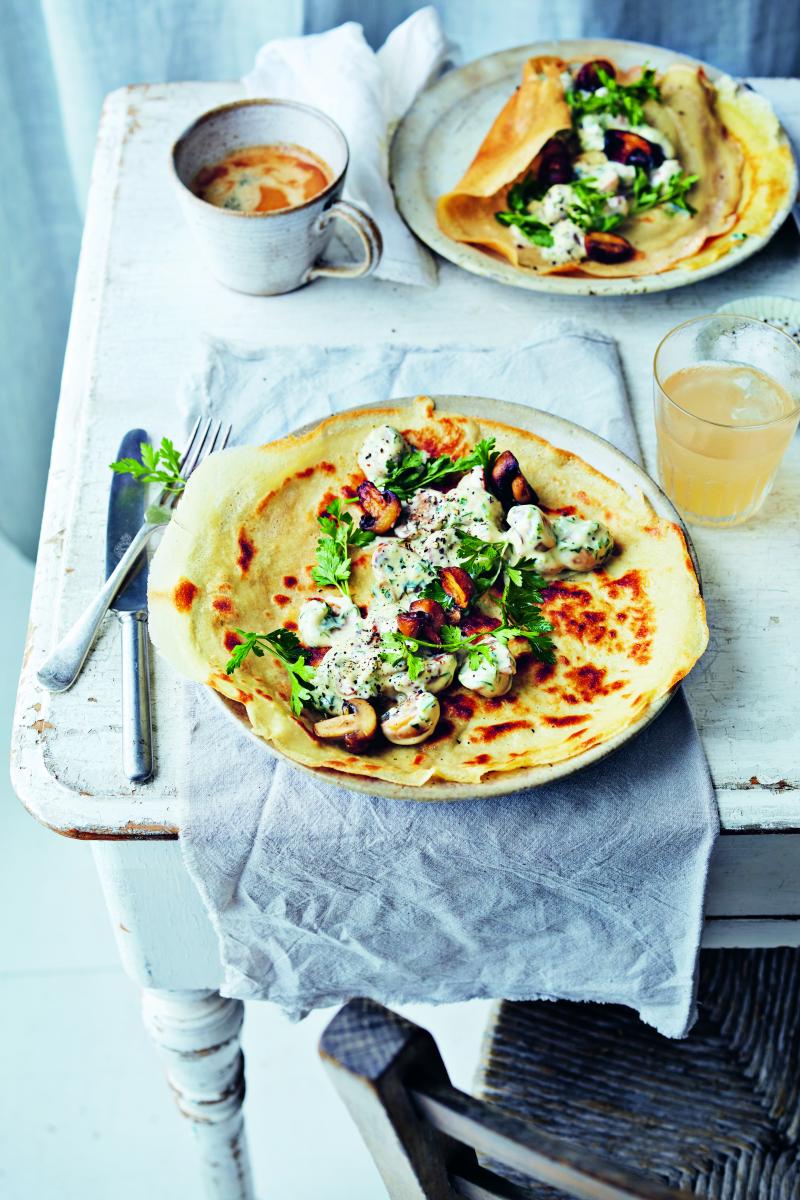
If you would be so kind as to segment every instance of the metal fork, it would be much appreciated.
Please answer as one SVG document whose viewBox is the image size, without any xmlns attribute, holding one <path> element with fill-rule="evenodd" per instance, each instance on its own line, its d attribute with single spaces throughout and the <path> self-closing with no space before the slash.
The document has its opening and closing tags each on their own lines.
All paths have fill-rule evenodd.
<svg viewBox="0 0 800 1200">
<path fill-rule="evenodd" d="M 65 692 L 77 679 L 104 617 L 117 593 L 131 572 L 154 532 L 163 526 L 163 522 L 145 520 L 101 590 L 37 672 L 38 681 L 52 692 Z M 232 426 L 223 427 L 221 422 L 198 418 L 191 433 L 187 446 L 180 460 L 180 474 L 187 480 L 202 461 L 211 454 L 225 448 L 232 432 Z M 156 505 L 163 510 L 172 511 L 182 493 L 163 488 Z"/>
</svg>

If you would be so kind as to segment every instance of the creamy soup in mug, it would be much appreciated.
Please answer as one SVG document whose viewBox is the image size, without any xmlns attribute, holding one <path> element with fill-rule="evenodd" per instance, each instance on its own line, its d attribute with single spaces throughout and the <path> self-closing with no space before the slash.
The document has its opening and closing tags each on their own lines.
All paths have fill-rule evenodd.
<svg viewBox="0 0 800 1200">
<path fill-rule="evenodd" d="M 314 198 L 328 186 L 335 175 L 327 162 L 306 148 L 293 143 L 249 146 L 233 151 L 214 164 L 201 168 L 191 183 L 191 189 L 196 196 L 216 206 L 246 213 L 270 212 L 299 206 Z"/>
</svg>

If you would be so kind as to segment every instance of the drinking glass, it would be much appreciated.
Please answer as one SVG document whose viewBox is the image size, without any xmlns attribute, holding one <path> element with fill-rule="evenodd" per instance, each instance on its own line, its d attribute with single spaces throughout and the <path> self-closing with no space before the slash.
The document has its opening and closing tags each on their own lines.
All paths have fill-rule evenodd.
<svg viewBox="0 0 800 1200">
<path fill-rule="evenodd" d="M 778 467 L 800 420 L 800 346 L 787 334 L 756 319 L 734 315 L 716 315 L 691 319 L 669 332 L 657 348 L 654 360 L 654 392 L 659 474 L 666 493 L 689 522 L 709 526 L 737 525 L 756 513 L 769 492 Z"/>
</svg>

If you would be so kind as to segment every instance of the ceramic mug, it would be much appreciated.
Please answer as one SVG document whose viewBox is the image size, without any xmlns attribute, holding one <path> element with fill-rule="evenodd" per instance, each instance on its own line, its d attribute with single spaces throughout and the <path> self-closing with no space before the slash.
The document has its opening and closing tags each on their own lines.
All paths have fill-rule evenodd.
<svg viewBox="0 0 800 1200">
<path fill-rule="evenodd" d="M 383 242 L 378 228 L 369 215 L 355 205 L 340 199 L 350 154 L 346 140 L 338 126 L 323 113 L 307 105 L 285 100 L 253 99 L 227 104 L 203 114 L 181 136 L 172 149 L 172 167 L 182 209 L 200 250 L 213 274 L 225 285 L 237 291 L 255 295 L 271 295 L 292 291 L 319 277 L 356 278 L 372 274 L 380 259 Z M 271 211 L 249 213 L 218 207 L 195 195 L 190 186 L 201 168 L 212 165 L 233 151 L 254 145 L 288 144 L 303 146 L 324 160 L 331 167 L 332 180 L 320 193 L 298 206 Z M 333 264 L 321 261 L 337 219 L 345 222 L 358 234 L 365 255 L 360 263 Z"/>
</svg>

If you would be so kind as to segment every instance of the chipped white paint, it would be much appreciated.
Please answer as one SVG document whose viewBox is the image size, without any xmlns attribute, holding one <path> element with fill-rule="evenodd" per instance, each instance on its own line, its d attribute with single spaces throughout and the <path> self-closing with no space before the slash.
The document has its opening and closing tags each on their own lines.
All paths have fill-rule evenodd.
<svg viewBox="0 0 800 1200">
<path fill-rule="evenodd" d="M 96 845 L 95 855 L 125 968 L 146 989 L 200 991 L 178 997 L 147 993 L 146 1013 L 197 1132 L 211 1194 L 231 1200 L 248 1195 L 244 1167 L 231 1142 L 239 1128 L 237 1058 L 231 1047 L 198 1075 L 185 1064 L 217 1042 L 216 1025 L 232 1029 L 241 1016 L 237 1004 L 215 997 L 221 971 L 213 931 L 181 864 L 178 846 L 127 840 L 170 838 L 177 832 L 175 722 L 180 683 L 159 659 L 153 667 L 154 732 L 157 773 L 153 782 L 132 787 L 121 772 L 118 628 L 109 620 L 81 678 L 70 692 L 53 697 L 36 685 L 35 668 L 85 605 L 102 578 L 109 463 L 126 428 L 142 424 L 155 437 L 176 433 L 175 394 L 192 366 L 203 332 L 249 344 L 393 342 L 517 345 L 547 320 L 570 317 L 606 329 L 617 337 L 647 465 L 654 470 L 654 436 L 651 412 L 651 359 L 659 339 L 672 325 L 745 294 L 800 292 L 797 233 L 787 228 L 764 253 L 713 282 L 645 298 L 567 298 L 526 294 L 442 265 L 438 289 L 405 288 L 369 280 L 353 285 L 328 280 L 283 297 L 247 297 L 225 290 L 203 271 L 176 207 L 168 170 L 168 149 L 179 132 L 202 111 L 242 95 L 238 84 L 182 84 L 133 87 L 110 95 L 100 131 L 55 437 L 26 656 L 20 684 L 12 747 L 12 777 L 17 792 L 36 819 L 69 836 L 121 839 Z M 694 530 L 708 603 L 713 642 L 687 685 L 719 795 L 724 829 L 712 869 L 707 936 L 716 944 L 748 939 L 798 942 L 798 921 L 757 919 L 800 916 L 800 826 L 800 770 L 796 748 L 800 683 L 797 653 L 800 556 L 783 552 L 796 541 L 796 515 L 800 508 L 800 444 L 795 440 L 762 515 L 738 530 Z M 214 1095 L 226 1073 L 234 1093 L 211 1132 L 196 1121 L 196 1099 Z M 785 98 L 800 112 L 800 82 L 786 81 Z"/>
<path fill-rule="evenodd" d="M 244 1091 L 244 1064 L 240 1046 L 240 1034 L 244 1012 L 242 1002 L 222 997 L 214 991 L 167 991 L 145 990 L 143 994 L 143 1023 L 159 1049 L 179 1110 L 188 1118 L 200 1158 L 205 1195 L 210 1200 L 250 1200 L 253 1196 L 242 1114 Z"/>
</svg>

